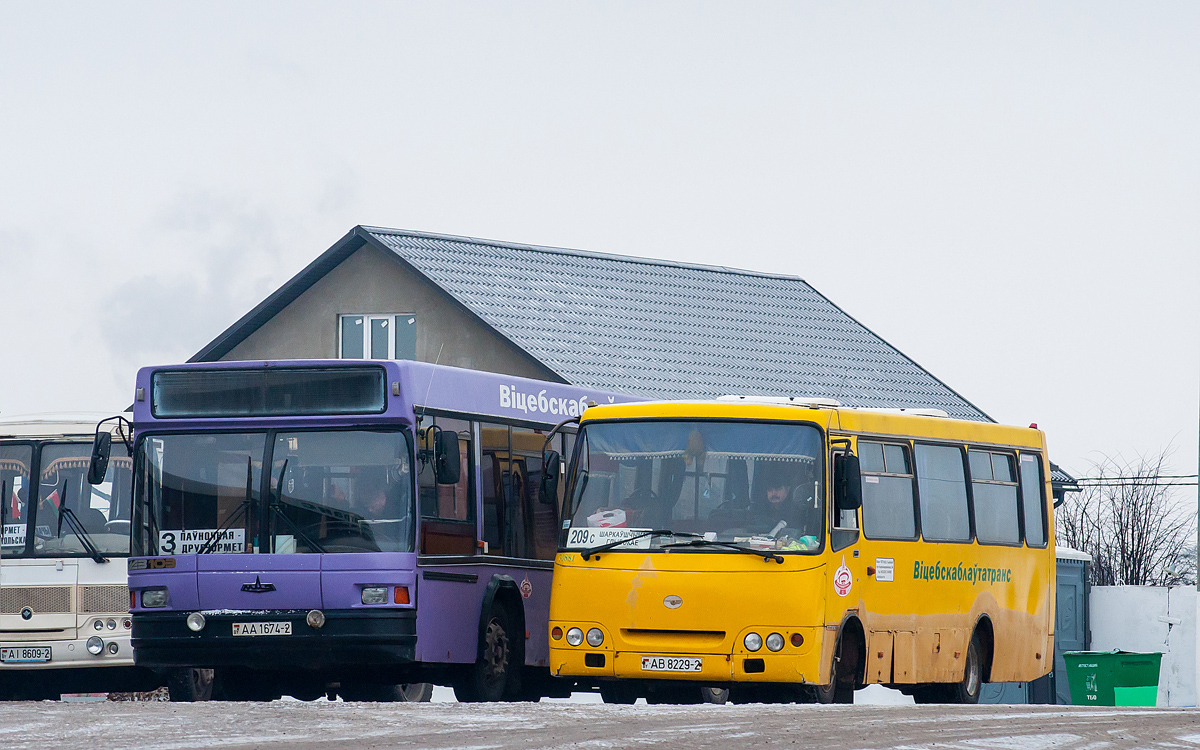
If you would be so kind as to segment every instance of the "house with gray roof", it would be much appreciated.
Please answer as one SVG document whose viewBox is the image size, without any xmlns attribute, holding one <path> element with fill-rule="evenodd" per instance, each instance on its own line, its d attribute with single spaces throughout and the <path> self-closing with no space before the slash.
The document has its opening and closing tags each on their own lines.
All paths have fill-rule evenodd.
<svg viewBox="0 0 1200 750">
<path fill-rule="evenodd" d="M 705 398 L 729 394 L 824 396 L 851 406 L 938 408 L 959 419 L 990 420 L 985 413 L 798 277 L 427 233 L 358 226 L 194 356 L 191 361 L 347 357 L 408 358 L 655 397 Z"/>
</svg>

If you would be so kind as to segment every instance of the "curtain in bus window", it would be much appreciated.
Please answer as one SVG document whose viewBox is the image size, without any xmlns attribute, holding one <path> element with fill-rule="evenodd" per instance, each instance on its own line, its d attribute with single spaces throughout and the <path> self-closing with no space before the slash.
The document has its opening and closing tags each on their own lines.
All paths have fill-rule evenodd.
<svg viewBox="0 0 1200 750">
<path fill-rule="evenodd" d="M 26 527 L 30 478 L 30 469 L 33 449 L 31 445 L 9 444 L 0 446 L 0 500 L 3 504 L 3 516 L 2 539 L 0 549 L 5 557 L 22 554 L 26 545 Z"/>
<path fill-rule="evenodd" d="M 936 445 L 918 444 L 916 448 L 916 468 L 920 501 L 922 537 L 931 541 L 970 541 L 970 525 L 967 502 L 966 483 L 961 450 L 956 447 Z"/>
<path fill-rule="evenodd" d="M 1042 480 L 1040 459 L 1035 455 L 1023 454 L 1020 458 L 1020 481 L 1026 542 L 1030 546 L 1040 547 L 1046 544 L 1044 492 L 1044 484 Z"/>
<path fill-rule="evenodd" d="M 868 538 L 879 539 L 913 539 L 916 535 L 916 531 L 912 476 L 907 459 L 907 450 L 904 446 L 869 442 L 859 440 L 858 445 L 860 460 L 863 501 L 862 505 L 863 531 Z M 888 450 L 889 465 L 885 465 L 884 456 L 885 446 Z"/>
<path fill-rule="evenodd" d="M 1010 458 L 1003 454 L 972 450 L 969 454 L 972 474 L 972 488 L 975 514 L 976 536 L 981 543 L 1008 544 L 1019 544 L 1020 538 L 1017 499 L 1017 487 L 1012 474 Z"/>
</svg>

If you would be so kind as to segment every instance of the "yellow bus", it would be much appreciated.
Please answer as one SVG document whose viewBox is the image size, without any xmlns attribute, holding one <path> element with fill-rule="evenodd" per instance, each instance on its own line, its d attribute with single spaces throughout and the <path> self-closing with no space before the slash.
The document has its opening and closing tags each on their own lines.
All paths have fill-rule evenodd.
<svg viewBox="0 0 1200 750">
<path fill-rule="evenodd" d="M 598 688 L 607 702 L 695 702 L 724 687 L 736 701 L 852 703 L 854 691 L 872 683 L 897 688 L 921 702 L 976 703 L 983 683 L 1033 680 L 1052 670 L 1054 565 L 1048 465 L 1044 434 L 1036 429 L 952 419 L 934 410 L 854 409 L 827 399 L 725 397 L 712 401 L 635 403 L 591 408 L 582 416 L 566 487 L 549 618 L 552 672 Z"/>
</svg>

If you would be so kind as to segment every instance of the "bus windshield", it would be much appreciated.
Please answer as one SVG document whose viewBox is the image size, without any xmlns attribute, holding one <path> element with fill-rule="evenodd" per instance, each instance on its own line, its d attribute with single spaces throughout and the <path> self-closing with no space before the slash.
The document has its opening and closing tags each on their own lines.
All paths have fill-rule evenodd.
<svg viewBox="0 0 1200 750">
<path fill-rule="evenodd" d="M 687 543 L 689 548 L 715 552 L 733 552 L 733 546 L 785 552 L 814 553 L 822 549 L 825 520 L 822 434 L 817 428 L 804 424 L 698 421 L 650 421 L 587 424 L 583 429 L 570 486 L 570 526 L 564 530 L 560 545 L 563 549 L 587 549 L 651 530 L 671 530 L 675 535 L 645 535 L 632 540 L 619 549 L 665 549 Z"/>
<path fill-rule="evenodd" d="M 135 493 L 149 533 L 147 554 L 246 553 L 403 552 L 412 551 L 412 508 L 411 437 L 407 431 L 294 431 L 150 435 L 142 442 Z M 270 466 L 264 491 L 263 465 Z"/>
<path fill-rule="evenodd" d="M 81 556 L 87 553 L 87 546 L 72 523 L 63 516 L 72 514 L 89 541 L 101 555 L 129 554 L 131 462 L 123 446 L 113 443 L 109 467 L 102 483 L 95 486 L 88 484 L 86 477 L 91 454 L 91 442 L 66 443 L 46 443 L 41 446 L 39 479 L 35 504 L 31 510 L 34 533 L 33 555 L 41 557 Z"/>
</svg>

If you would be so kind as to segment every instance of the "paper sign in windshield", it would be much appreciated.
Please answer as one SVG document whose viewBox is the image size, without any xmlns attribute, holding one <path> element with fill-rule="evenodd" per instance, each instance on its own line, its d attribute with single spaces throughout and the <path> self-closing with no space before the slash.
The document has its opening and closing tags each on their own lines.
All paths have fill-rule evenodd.
<svg viewBox="0 0 1200 750">
<path fill-rule="evenodd" d="M 26 526 L 23 522 L 19 524 L 5 524 L 3 528 L 2 541 L 0 544 L 5 547 L 24 547 L 26 539 Z"/>
<path fill-rule="evenodd" d="M 197 554 L 217 533 L 217 529 L 197 529 L 193 530 L 160 530 L 159 548 L 160 554 L 174 555 Z M 245 529 L 226 529 L 221 532 L 221 539 L 212 546 L 211 551 L 217 553 L 242 553 L 245 548 Z"/>
<path fill-rule="evenodd" d="M 626 539 L 645 532 L 651 529 L 642 529 L 618 527 L 604 528 L 582 527 L 575 527 L 568 530 L 567 548 L 590 548 Z M 651 537 L 646 535 L 616 547 L 615 550 L 630 549 L 649 549 Z"/>
</svg>

